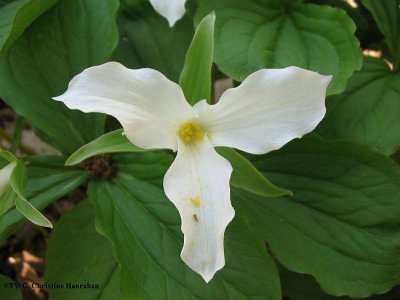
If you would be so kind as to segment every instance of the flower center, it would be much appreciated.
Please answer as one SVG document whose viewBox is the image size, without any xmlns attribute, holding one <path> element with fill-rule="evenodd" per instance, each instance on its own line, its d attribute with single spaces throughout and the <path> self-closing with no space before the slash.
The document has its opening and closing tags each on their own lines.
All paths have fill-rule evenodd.
<svg viewBox="0 0 400 300">
<path fill-rule="evenodd" d="M 192 121 L 188 121 L 190 122 L 187 122 L 182 125 L 181 126 L 179 130 L 179 135 L 182 139 L 184 142 L 189 143 L 196 140 L 202 140 L 204 136 L 204 134 L 201 130 L 199 124 Z"/>
</svg>

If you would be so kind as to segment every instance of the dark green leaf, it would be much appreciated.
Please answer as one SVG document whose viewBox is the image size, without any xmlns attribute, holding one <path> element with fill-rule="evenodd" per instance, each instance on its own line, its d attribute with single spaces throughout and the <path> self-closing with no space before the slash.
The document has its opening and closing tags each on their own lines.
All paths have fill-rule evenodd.
<svg viewBox="0 0 400 300">
<path fill-rule="evenodd" d="M 61 0 L 56 6 L 47 12 L 32 24 L 19 39 L 0 60 L 0 97 L 16 110 L 18 114 L 26 117 L 39 131 L 45 133 L 45 139 L 66 154 L 71 153 L 81 146 L 95 138 L 103 132 L 104 115 L 96 114 L 84 114 L 75 110 L 70 110 L 61 103 L 54 101 L 52 97 L 62 94 L 66 89 L 68 83 L 73 76 L 90 66 L 100 64 L 108 60 L 117 42 L 117 30 L 115 22 L 115 17 L 118 4 L 117 0 L 98 1 L 94 0 Z"/>
<path fill-rule="evenodd" d="M 175 208 L 165 196 L 159 185 L 171 159 L 169 155 L 161 153 L 137 153 L 133 154 L 114 156 L 114 162 L 119 174 L 110 181 L 92 181 L 89 187 L 89 196 L 96 208 L 96 228 L 112 241 L 117 258 L 122 267 L 121 280 L 122 294 L 128 299 L 259 299 L 281 300 L 279 281 L 274 263 L 267 254 L 262 241 L 257 239 L 238 218 L 228 227 L 225 243 L 226 265 L 208 285 L 183 263 L 179 255 L 182 245 L 179 217 Z M 154 184 L 148 184 L 148 178 L 153 178 Z"/>
<path fill-rule="evenodd" d="M 193 28 L 192 19 L 185 17 L 176 23 L 173 28 L 169 27 L 167 21 L 162 17 L 156 13 L 152 7 L 148 8 L 143 16 L 131 16 L 125 13 L 121 15 L 119 19 L 120 41 L 114 55 L 114 59 L 131 68 L 138 68 L 147 67 L 155 69 L 159 71 L 173 81 L 178 82 L 179 76 L 182 70 L 184 61 L 185 54 L 189 46 L 193 33 Z"/>
<path fill-rule="evenodd" d="M 283 293 L 286 296 L 291 300 L 349 300 L 354 299 L 346 296 L 337 297 L 329 295 L 323 292 L 317 282 L 311 276 L 287 271 L 288 270 L 280 271 Z M 366 298 L 361 299 L 368 300 L 395 300 L 399 299 L 400 293 L 393 290 L 383 295 L 379 295 Z"/>
<path fill-rule="evenodd" d="M 388 46 L 391 52 L 395 66 L 395 69 L 398 70 L 400 62 L 400 0 L 361 0 L 362 4 L 365 5 L 372 14 L 380 30 L 384 35 Z"/>
<path fill-rule="evenodd" d="M 308 275 L 300 274 L 285 270 L 280 272 L 280 276 L 282 285 L 282 290 L 283 294 L 291 300 L 349 300 L 352 298 L 346 297 L 337 297 L 328 295 L 322 291 L 320 287 L 316 281 L 312 277 Z"/>
<path fill-rule="evenodd" d="M 233 149 L 220 147 L 216 149 L 218 153 L 226 158 L 232 164 L 233 170 L 232 175 L 230 180 L 230 184 L 234 186 L 251 192 L 260 195 L 268 197 L 274 197 L 286 195 L 292 195 L 292 192 L 278 187 L 274 185 L 254 167 L 254 165 L 243 156 Z"/>
<path fill-rule="evenodd" d="M 101 136 L 93 141 L 83 146 L 76 151 L 69 157 L 65 163 L 68 166 L 77 164 L 88 158 L 96 155 L 108 153 L 125 152 L 139 152 L 148 151 L 150 150 L 143 149 L 131 143 L 123 134 L 123 130 L 119 129 L 105 134 Z"/>
<path fill-rule="evenodd" d="M 67 213 L 56 225 L 52 232 L 46 258 L 46 282 L 53 283 L 65 284 L 69 282 L 73 284 L 85 284 L 98 285 L 98 288 L 76 289 L 66 288 L 57 288 L 49 289 L 50 298 L 59 300 L 80 299 L 116 300 L 120 299 L 119 284 L 119 271 L 118 264 L 115 260 L 112 247 L 109 241 L 97 233 L 95 229 L 94 218 L 94 210 L 92 206 L 88 201 L 84 201 Z"/>
<path fill-rule="evenodd" d="M 391 154 L 397 150 L 400 146 L 400 76 L 391 72 L 386 63 L 381 60 L 369 57 L 365 57 L 363 68 L 350 79 L 346 90 L 343 94 L 327 98 L 327 114 L 319 126 L 318 131 L 324 138 L 333 139 L 347 139 L 356 141 L 370 146 L 385 154 Z"/>
<path fill-rule="evenodd" d="M 212 84 L 211 71 L 213 62 L 214 44 L 214 34 L 215 14 L 211 13 L 202 20 L 198 26 L 185 58 L 185 64 L 181 74 L 179 82 L 184 92 L 187 101 L 192 105 L 203 99 L 210 101 Z"/>
<path fill-rule="evenodd" d="M 241 81 L 254 71 L 264 68 L 281 68 L 293 65 L 319 72 L 325 75 L 333 75 L 333 79 L 328 89 L 328 94 L 338 93 L 344 90 L 347 81 L 353 72 L 361 67 L 361 56 L 358 42 L 354 35 L 355 27 L 351 19 L 342 10 L 319 5 L 297 3 L 300 1 L 234 0 L 202 0 L 196 17 L 197 21 L 212 10 L 216 12 L 215 37 L 215 61 L 220 69 L 235 80 Z"/>
<path fill-rule="evenodd" d="M 366 297 L 372 294 L 385 292 L 400 282 L 400 221 L 399 217 L 400 211 L 400 169 L 388 158 L 361 146 L 346 142 L 328 142 L 315 138 L 305 138 L 291 143 L 280 150 L 263 157 L 258 157 L 254 164 L 274 181 L 289 187 L 295 196 L 270 200 L 247 193 L 242 192 L 233 199 L 238 214 L 244 216 L 257 234 L 268 242 L 274 255 L 284 266 L 293 271 L 313 275 L 326 292 L 333 295 L 348 295 L 352 297 Z"/>
<path fill-rule="evenodd" d="M 37 158 L 36 166 L 34 165 L 29 166 L 29 177 L 26 188 L 25 195 L 36 209 L 41 210 L 47 206 L 75 189 L 85 181 L 87 177 L 86 173 L 80 170 L 69 169 L 62 167 L 63 160 L 55 157 L 54 159 L 51 159 L 52 164 L 47 166 L 46 162 L 51 158 L 45 158 L 43 159 Z M 0 219 L 0 242 L 3 241 L 11 234 L 22 224 L 27 220 L 25 218 L 15 207 L 6 212 Z M 58 168 L 53 162 L 56 161 L 61 165 Z M 39 166 L 40 160 L 43 160 L 43 166 Z"/>
<path fill-rule="evenodd" d="M 17 0 L 15 1 L 8 1 L 5 3 L 0 3 L 0 54 L 8 48 L 23 32 L 32 22 L 60 0 Z"/>
</svg>

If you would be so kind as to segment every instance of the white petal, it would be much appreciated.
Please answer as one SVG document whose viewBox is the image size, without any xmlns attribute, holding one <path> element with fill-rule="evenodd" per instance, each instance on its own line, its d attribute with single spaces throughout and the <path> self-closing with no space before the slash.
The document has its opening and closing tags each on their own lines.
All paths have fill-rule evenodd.
<svg viewBox="0 0 400 300">
<path fill-rule="evenodd" d="M 255 154 L 262 154 L 279 148 L 296 137 L 300 137 L 313 130 L 322 119 L 325 114 L 325 99 L 326 89 L 332 76 L 326 76 L 296 67 L 289 67 L 284 69 L 266 69 L 255 72 L 245 79 L 239 87 L 227 90 L 222 96 L 219 102 L 214 105 L 209 105 L 204 101 L 198 103 L 195 108 L 199 115 L 202 126 L 206 128 L 211 143 L 215 146 L 226 146 L 235 148 Z"/>
<path fill-rule="evenodd" d="M 182 259 L 188 266 L 201 275 L 206 282 L 212 279 L 216 271 L 222 268 L 225 263 L 223 242 L 225 229 L 234 216 L 234 211 L 230 202 L 230 190 L 229 181 L 232 170 L 230 163 L 224 158 L 217 154 L 206 137 L 202 141 L 190 146 L 180 141 L 177 157 L 165 176 L 164 181 L 164 189 L 167 196 L 174 204 L 180 213 L 182 224 L 181 228 L 184 235 L 184 246 L 181 253 Z"/>
<path fill-rule="evenodd" d="M 184 16 L 185 12 L 185 4 L 186 0 L 150 0 L 150 2 L 154 8 L 157 12 L 168 20 L 170 28 L 171 27 L 173 27 L 177 20 L 181 19 Z"/>
<path fill-rule="evenodd" d="M 194 116 L 193 109 L 186 101 L 180 87 L 156 70 L 148 69 L 131 70 L 116 62 L 111 62 L 99 66 L 88 68 L 72 79 L 65 94 L 53 99 L 64 102 L 70 109 L 78 109 L 84 112 L 100 112 L 114 116 L 122 125 L 127 138 L 133 143 L 143 148 L 167 148 L 177 150 L 177 133 L 181 124 Z"/>
<path fill-rule="evenodd" d="M 16 164 L 15 162 L 12 162 L 7 165 L 4 168 L 0 169 L 0 196 L 2 195 L 9 185 L 12 172 Z"/>
</svg>

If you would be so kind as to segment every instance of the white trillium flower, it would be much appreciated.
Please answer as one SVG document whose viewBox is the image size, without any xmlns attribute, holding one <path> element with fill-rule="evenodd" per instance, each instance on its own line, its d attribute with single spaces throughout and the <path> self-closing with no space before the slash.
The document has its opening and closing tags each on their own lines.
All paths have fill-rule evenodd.
<svg viewBox="0 0 400 300">
<path fill-rule="evenodd" d="M 150 0 L 150 2 L 155 10 L 161 15 L 167 19 L 170 27 L 173 27 L 176 22 L 184 16 L 185 12 L 185 4 L 186 0 Z"/>
<path fill-rule="evenodd" d="M 312 131 L 325 115 L 325 93 L 332 76 L 325 76 L 296 67 L 290 67 L 283 69 L 263 69 L 252 74 L 238 87 L 227 90 L 222 96 L 217 104 L 209 105 L 204 99 L 192 107 L 186 102 L 182 88 L 154 69 L 130 70 L 115 61 L 98 66 L 88 68 L 71 80 L 67 91 L 62 95 L 53 99 L 64 102 L 70 109 L 78 109 L 84 112 L 100 112 L 114 116 L 122 124 L 126 137 L 133 143 L 143 148 L 149 149 L 162 148 L 177 151 L 176 158 L 164 177 L 164 189 L 167 196 L 180 212 L 184 244 L 181 255 L 184 262 L 208 282 L 225 263 L 223 242 L 225 229 L 234 216 L 234 211 L 231 205 L 229 180 L 232 170 L 231 164 L 214 150 L 214 146 L 226 146 L 257 154 L 262 154 L 279 148 L 291 140 Z"/>
<path fill-rule="evenodd" d="M 16 163 L 15 162 L 11 162 L 0 170 L 0 196 L 5 192 L 8 187 L 10 183 L 10 178 L 13 171 L 16 165 Z"/>
</svg>

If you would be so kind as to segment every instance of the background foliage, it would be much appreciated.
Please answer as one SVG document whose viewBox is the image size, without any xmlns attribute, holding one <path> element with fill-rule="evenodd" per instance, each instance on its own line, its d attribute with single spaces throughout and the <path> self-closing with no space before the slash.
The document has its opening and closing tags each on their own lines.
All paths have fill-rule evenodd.
<svg viewBox="0 0 400 300">
<path fill-rule="evenodd" d="M 172 28 L 153 9 L 147 0 L 0 0 L 0 98 L 32 127 L 37 136 L 57 150 L 53 156 L 33 155 L 20 140 L 18 125 L 9 140 L 10 157 L 4 154 L 0 157 L 0 167 L 5 166 L 10 159 L 19 163 L 11 189 L 0 198 L 0 239 L 5 250 L 21 229 L 27 218 L 43 225 L 46 219 L 33 212 L 36 207 L 52 220 L 50 209 L 58 199 L 72 198 L 71 192 L 80 191 L 82 201 L 56 222 L 54 230 L 39 229 L 49 241 L 44 274 L 46 282 L 90 282 L 100 284 L 100 289 L 77 290 L 48 288 L 44 292 L 54 299 L 264 299 L 318 300 L 362 298 L 373 299 L 399 299 L 400 269 L 400 76 L 400 0 L 367 0 L 351 1 L 329 0 L 188 0 L 186 15 Z M 159 70 L 172 80 L 181 84 L 191 105 L 204 98 L 215 102 L 211 88 L 216 79 L 231 78 L 237 84 L 253 71 L 263 68 L 279 68 L 294 65 L 334 77 L 328 91 L 326 116 L 314 133 L 290 143 L 281 149 L 265 155 L 253 156 L 222 148 L 218 152 L 230 160 L 234 168 L 231 197 L 237 215 L 225 234 L 226 265 L 208 285 L 179 258 L 183 238 L 178 214 L 162 191 L 162 178 L 174 158 L 171 152 L 145 151 L 131 144 L 122 136 L 116 121 L 99 114 L 84 114 L 50 99 L 65 91 L 71 78 L 83 69 L 112 60 L 118 61 L 131 68 L 149 67 Z M 19 290 L 3 288 L 16 275 L 2 270 L 1 264 L 0 299 L 22 299 Z M 196 29 L 202 19 L 213 11 L 216 17 L 207 19 Z"/>
</svg>

